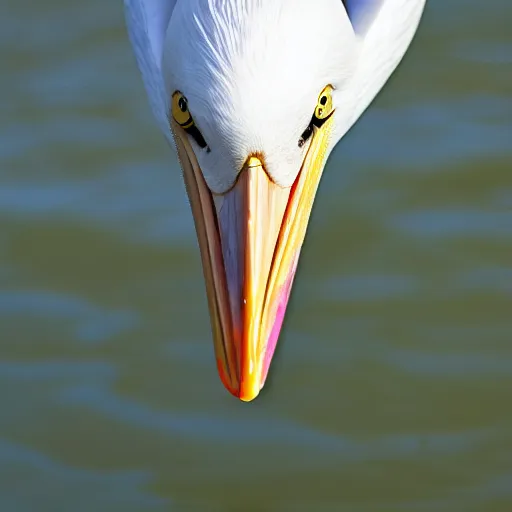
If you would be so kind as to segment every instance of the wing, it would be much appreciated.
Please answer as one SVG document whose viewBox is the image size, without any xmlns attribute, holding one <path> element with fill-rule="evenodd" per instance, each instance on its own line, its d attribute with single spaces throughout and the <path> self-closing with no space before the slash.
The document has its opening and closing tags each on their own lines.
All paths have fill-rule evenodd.
<svg viewBox="0 0 512 512">
<path fill-rule="evenodd" d="M 177 0 L 124 0 L 126 21 L 129 35 L 149 99 L 152 110 L 160 128 L 168 140 L 172 142 L 172 136 L 169 128 L 168 109 L 169 101 L 166 96 L 161 67 L 164 39 L 171 16 Z"/>
<path fill-rule="evenodd" d="M 342 0 L 352 24 L 356 35 L 361 42 L 358 71 L 354 82 L 357 92 L 356 106 L 353 122 L 360 116 L 387 81 L 402 59 L 410 44 L 416 32 L 427 0 Z"/>
</svg>

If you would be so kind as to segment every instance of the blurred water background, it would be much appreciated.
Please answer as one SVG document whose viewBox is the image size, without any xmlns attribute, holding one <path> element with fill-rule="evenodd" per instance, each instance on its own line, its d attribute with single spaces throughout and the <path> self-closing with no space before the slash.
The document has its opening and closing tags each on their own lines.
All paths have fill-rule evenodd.
<svg viewBox="0 0 512 512">
<path fill-rule="evenodd" d="M 389 511 L 510 512 L 512 508 L 512 56 L 512 3 L 508 0 L 430 0 L 419 34 L 402 66 L 368 112 L 333 153 L 322 182 L 271 379 L 260 399 L 248 406 L 228 396 L 219 381 L 214 363 L 202 274 L 192 219 L 176 159 L 153 122 L 125 32 L 121 1 L 6 0 L 0 10 L 0 496 L 1 512 L 100 511 Z"/>
</svg>

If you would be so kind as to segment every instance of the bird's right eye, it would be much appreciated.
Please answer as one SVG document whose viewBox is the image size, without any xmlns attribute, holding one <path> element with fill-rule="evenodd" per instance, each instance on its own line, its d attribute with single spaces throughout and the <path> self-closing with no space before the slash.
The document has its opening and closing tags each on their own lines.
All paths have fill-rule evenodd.
<svg viewBox="0 0 512 512">
<path fill-rule="evenodd" d="M 321 128 L 324 123 L 331 117 L 334 112 L 332 94 L 333 89 L 332 86 L 326 86 L 319 96 L 317 104 L 313 115 L 309 125 L 300 137 L 298 145 L 302 148 L 310 137 L 314 134 L 314 128 Z"/>
<path fill-rule="evenodd" d="M 189 110 L 187 100 L 181 92 L 177 91 L 172 95 L 172 115 L 177 124 L 187 132 L 196 142 L 201 148 L 209 150 L 208 146 L 204 138 L 195 123 Z"/>
</svg>

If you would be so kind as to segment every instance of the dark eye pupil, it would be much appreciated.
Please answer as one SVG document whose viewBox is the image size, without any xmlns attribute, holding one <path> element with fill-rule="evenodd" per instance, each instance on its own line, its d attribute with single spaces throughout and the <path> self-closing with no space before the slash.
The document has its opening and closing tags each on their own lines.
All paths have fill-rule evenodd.
<svg viewBox="0 0 512 512">
<path fill-rule="evenodd" d="M 181 111 L 184 113 L 187 111 L 187 104 L 185 99 L 184 98 L 180 98 L 178 102 L 178 105 Z"/>
<path fill-rule="evenodd" d="M 325 96 L 323 96 L 320 101 L 321 105 L 325 106 L 327 102 L 327 97 Z"/>
</svg>

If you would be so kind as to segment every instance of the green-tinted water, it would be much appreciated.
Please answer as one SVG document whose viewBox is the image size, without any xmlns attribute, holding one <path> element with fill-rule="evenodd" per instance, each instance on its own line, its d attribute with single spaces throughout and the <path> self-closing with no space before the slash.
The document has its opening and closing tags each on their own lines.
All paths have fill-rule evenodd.
<svg viewBox="0 0 512 512">
<path fill-rule="evenodd" d="M 225 393 L 216 373 L 200 262 L 191 215 L 176 161 L 153 122 L 125 32 L 121 2 L 9 1 L 4 4 L 0 18 L 1 103 L 0 136 L 0 504 L 1 512 L 215 510 L 510 512 L 512 508 L 512 36 L 512 4 L 507 0 L 430 0 L 418 37 L 397 74 L 366 115 L 338 147 L 329 164 L 320 189 L 284 331 L 268 385 L 259 400 L 247 406 Z"/>
</svg>

